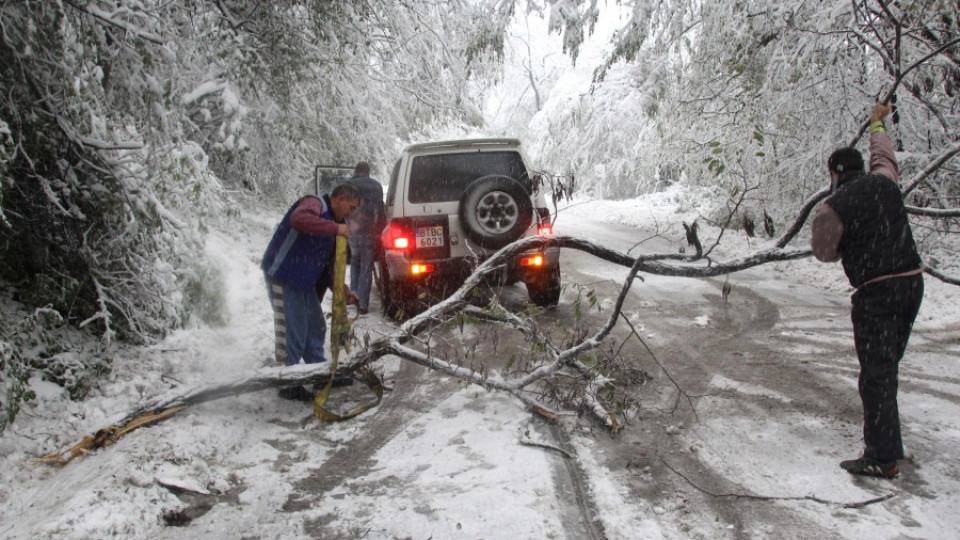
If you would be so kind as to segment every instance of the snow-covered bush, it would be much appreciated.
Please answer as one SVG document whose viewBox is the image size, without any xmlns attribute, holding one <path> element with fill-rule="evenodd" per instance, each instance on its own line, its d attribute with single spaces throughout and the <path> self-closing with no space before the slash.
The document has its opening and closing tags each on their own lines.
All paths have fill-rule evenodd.
<svg viewBox="0 0 960 540">
<path fill-rule="evenodd" d="M 7 426 L 13 422 L 20 409 L 21 403 L 29 400 L 33 397 L 28 387 L 29 372 L 25 367 L 16 347 L 0 337 L 0 436 Z"/>
<path fill-rule="evenodd" d="M 226 310 L 226 286 L 222 271 L 214 265 L 204 261 L 195 261 L 188 270 L 188 276 L 184 289 L 184 302 L 187 312 L 198 320 L 211 326 L 223 326 L 228 322 Z"/>
<path fill-rule="evenodd" d="M 0 329 L 0 435 L 16 417 L 23 402 L 33 400 L 34 394 L 30 387 L 30 380 L 35 376 L 63 387 L 66 395 L 75 400 L 83 399 L 112 368 L 112 362 L 94 342 L 71 327 L 56 309 L 40 308 L 31 311 L 21 304 L 10 299 L 7 286 L 0 299 L 0 316 L 5 323 Z"/>
</svg>

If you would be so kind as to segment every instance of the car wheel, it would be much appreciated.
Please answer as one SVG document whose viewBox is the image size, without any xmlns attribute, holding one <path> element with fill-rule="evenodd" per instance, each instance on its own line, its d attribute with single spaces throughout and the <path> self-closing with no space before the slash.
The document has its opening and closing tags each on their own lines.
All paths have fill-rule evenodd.
<svg viewBox="0 0 960 540">
<path fill-rule="evenodd" d="M 387 283 L 387 271 L 386 266 L 382 259 L 379 257 L 374 261 L 373 280 L 379 293 L 381 304 L 381 311 L 387 315 L 388 306 L 392 301 L 392 297 L 390 293 L 390 289 Z"/>
<path fill-rule="evenodd" d="M 526 283 L 529 298 L 532 303 L 538 306 L 545 307 L 549 307 L 557 305 L 559 301 L 561 289 L 560 267 L 556 267 L 544 276 L 534 281 Z"/>
<path fill-rule="evenodd" d="M 476 179 L 466 189 L 459 205 L 459 218 L 467 237 L 482 248 L 499 249 L 520 238 L 532 223 L 533 211 L 531 199 L 521 184 L 508 176 L 496 175 L 488 175 Z"/>
<path fill-rule="evenodd" d="M 406 287 L 402 284 L 391 280 L 387 266 L 384 259 L 380 258 L 375 262 L 374 269 L 374 278 L 380 295 L 381 303 L 381 310 L 384 316 L 397 320 L 401 320 L 404 316 L 407 301 L 406 298 Z"/>
</svg>

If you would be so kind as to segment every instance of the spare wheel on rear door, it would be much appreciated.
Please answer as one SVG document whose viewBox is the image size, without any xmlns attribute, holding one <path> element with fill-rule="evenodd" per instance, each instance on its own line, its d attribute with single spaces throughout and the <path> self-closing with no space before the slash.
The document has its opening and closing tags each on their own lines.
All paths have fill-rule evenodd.
<svg viewBox="0 0 960 540">
<path fill-rule="evenodd" d="M 498 249 L 520 238 L 531 224 L 533 212 L 531 199 L 524 187 L 517 181 L 510 177 L 501 175 L 490 175 L 477 178 L 466 189 L 459 205 L 459 217 L 465 233 L 470 240 L 484 248 Z"/>
</svg>

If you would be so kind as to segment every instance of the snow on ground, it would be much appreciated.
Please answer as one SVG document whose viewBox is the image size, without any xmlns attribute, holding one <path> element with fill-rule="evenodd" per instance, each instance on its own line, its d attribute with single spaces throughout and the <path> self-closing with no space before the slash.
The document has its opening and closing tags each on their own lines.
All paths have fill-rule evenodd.
<svg viewBox="0 0 960 540">
<path fill-rule="evenodd" d="M 132 433 L 113 446 L 61 468 L 36 463 L 35 458 L 62 449 L 118 419 L 145 401 L 176 386 L 208 383 L 248 372 L 267 364 L 272 350 L 271 319 L 257 262 L 279 212 L 254 211 L 239 229 L 210 234 L 207 253 L 219 266 L 227 289 L 229 320 L 224 327 L 192 326 L 147 349 L 111 348 L 114 371 L 103 386 L 82 402 L 69 401 L 57 385 L 32 380 L 38 398 L 26 404 L 16 421 L 0 439 L 0 539 L 65 538 L 300 538 L 305 517 L 355 531 L 357 538 L 512 539 L 562 538 L 564 533 L 553 470 L 541 450 L 518 445 L 518 439 L 529 435 L 529 414 L 511 398 L 463 387 L 374 452 L 371 473 L 334 487 L 320 508 L 291 512 L 281 511 L 295 485 L 346 442 L 361 436 L 361 421 L 319 426 L 301 404 L 282 401 L 268 391 L 208 403 L 184 411 L 175 418 Z M 762 431 L 718 419 L 697 428 L 722 444 L 699 448 L 701 459 L 730 468 L 745 487 L 761 492 L 825 493 L 835 500 L 862 500 L 862 493 L 836 470 L 804 475 L 804 463 L 784 459 L 804 440 L 842 429 L 798 416 L 796 426 L 767 425 Z M 685 538 L 684 530 L 671 521 L 671 507 L 645 507 L 643 501 L 624 504 L 626 492 L 586 447 L 591 441 L 578 439 L 579 459 L 609 538 Z M 674 224 L 661 232 L 679 239 L 678 221 L 691 221 L 710 203 L 690 204 L 691 196 L 676 189 L 628 201 L 578 201 L 560 213 L 557 232 L 575 234 L 577 220 L 598 219 L 650 230 Z M 904 406 L 905 415 L 925 415 L 938 431 L 926 436 L 960 442 L 960 420 L 945 413 L 942 395 L 956 393 L 957 365 L 941 361 L 924 363 L 922 355 L 911 363 L 933 379 L 929 395 Z M 947 508 L 959 499 L 955 474 L 927 506 L 912 509 L 913 518 L 929 521 L 912 526 L 893 523 L 889 538 L 911 537 L 914 528 L 929 538 L 955 538 L 960 522 Z M 184 528 L 164 526 L 159 515 L 183 503 L 162 484 L 233 498 Z M 930 279 L 917 327 L 926 329 L 955 328 L 960 318 L 957 290 Z M 840 267 L 807 260 L 770 265 L 784 279 L 816 286 L 835 293 L 849 292 Z M 844 538 L 858 538 L 864 521 L 890 516 L 868 508 L 863 519 L 852 519 L 848 510 L 819 510 L 819 518 Z M 742 234 L 725 237 L 720 258 L 732 257 L 769 245 L 769 240 L 742 238 Z M 765 474 L 771 451 L 783 458 L 789 474 Z M 778 538 L 774 524 L 748 526 L 751 538 Z M 362 330 L 375 336 L 390 329 L 379 317 L 368 317 Z M 383 364 L 388 380 L 400 362 L 387 360 Z M 770 394 L 769 388 L 740 386 L 738 391 Z M 764 444 L 740 444 L 743 437 L 762 437 Z M 706 406 L 724 406 L 720 395 Z M 416 506 L 426 496 L 430 506 Z"/>
</svg>

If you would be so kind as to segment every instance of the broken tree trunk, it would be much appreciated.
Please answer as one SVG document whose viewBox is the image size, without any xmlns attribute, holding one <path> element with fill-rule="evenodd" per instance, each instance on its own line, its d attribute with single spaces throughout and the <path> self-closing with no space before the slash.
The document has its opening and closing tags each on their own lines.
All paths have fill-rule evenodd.
<svg viewBox="0 0 960 540">
<path fill-rule="evenodd" d="M 289 385 L 302 384 L 320 384 L 330 379 L 330 364 L 317 364 L 273 367 L 259 369 L 251 375 L 237 377 L 231 380 L 221 381 L 212 386 L 208 385 L 177 389 L 142 406 L 115 423 L 99 430 L 93 435 L 85 437 L 78 443 L 69 449 L 39 458 L 40 462 L 64 465 L 79 456 L 113 444 L 126 434 L 138 428 L 158 422 L 174 415 L 187 407 L 227 397 L 231 397 L 272 388 L 281 388 Z M 337 371 L 341 374 L 356 371 L 355 367 L 351 369 L 342 368 Z M 368 372 L 365 377 L 373 374 Z M 367 381 L 369 386 L 373 381 Z"/>
</svg>

